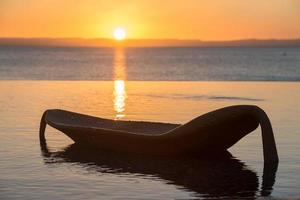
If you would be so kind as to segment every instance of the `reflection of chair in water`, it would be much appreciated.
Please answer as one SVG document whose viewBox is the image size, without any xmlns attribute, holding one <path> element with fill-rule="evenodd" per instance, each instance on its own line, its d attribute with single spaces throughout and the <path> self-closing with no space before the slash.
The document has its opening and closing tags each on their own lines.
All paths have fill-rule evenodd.
<svg viewBox="0 0 300 200">
<path fill-rule="evenodd" d="M 76 144 L 71 145 L 62 151 L 54 152 L 49 152 L 46 143 L 41 142 L 41 148 L 46 164 L 66 162 L 75 163 L 81 166 L 87 166 L 86 170 L 88 170 L 92 173 L 102 172 L 103 173 L 112 173 L 116 174 L 129 173 L 147 175 L 152 175 L 168 181 L 175 185 L 182 186 L 187 189 L 197 193 L 203 197 L 235 197 L 239 198 L 244 197 L 248 199 L 255 197 L 259 185 L 256 173 L 246 168 L 245 165 L 236 159 L 232 158 L 229 152 L 225 152 L 221 155 L 218 155 L 218 159 L 208 157 L 203 159 L 188 157 L 187 158 L 151 156 L 145 156 L 129 154 L 125 154 L 106 152 L 89 148 Z M 269 195 L 272 189 L 274 182 L 275 170 L 272 177 L 268 174 L 268 180 L 264 179 L 262 184 L 263 189 L 262 194 Z M 267 191 L 263 190 L 267 187 Z"/>
</svg>

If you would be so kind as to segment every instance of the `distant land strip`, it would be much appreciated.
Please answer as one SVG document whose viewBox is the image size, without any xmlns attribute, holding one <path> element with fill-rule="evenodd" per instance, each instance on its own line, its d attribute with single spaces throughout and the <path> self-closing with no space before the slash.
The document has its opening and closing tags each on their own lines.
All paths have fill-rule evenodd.
<svg viewBox="0 0 300 200">
<path fill-rule="evenodd" d="M 57 47 L 113 47 L 117 46 L 132 47 L 300 47 L 300 39 L 268 39 L 264 40 L 262 39 L 247 39 L 227 41 L 210 41 L 192 40 L 170 39 L 127 39 L 123 41 L 116 41 L 112 39 L 94 38 L 95 39 L 79 38 L 0 38 L 0 46 L 34 46 Z"/>
</svg>

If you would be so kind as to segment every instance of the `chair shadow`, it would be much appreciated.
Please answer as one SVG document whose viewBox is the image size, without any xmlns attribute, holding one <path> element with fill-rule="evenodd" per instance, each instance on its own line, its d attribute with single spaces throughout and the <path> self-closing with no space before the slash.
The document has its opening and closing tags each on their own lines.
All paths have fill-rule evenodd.
<svg viewBox="0 0 300 200">
<path fill-rule="evenodd" d="M 221 155 L 202 158 L 188 157 L 183 158 L 175 157 L 168 157 L 146 156 L 106 152 L 89 148 L 77 144 L 73 144 L 60 151 L 54 152 L 50 152 L 45 142 L 41 142 L 41 150 L 45 164 L 50 165 L 54 163 L 74 163 L 84 167 L 92 173 L 112 173 L 116 174 L 127 173 L 132 173 L 141 175 L 141 177 L 149 175 L 165 180 L 170 184 L 182 187 L 190 191 L 195 192 L 197 196 L 204 198 L 241 198 L 254 199 L 259 196 L 270 196 L 275 180 L 277 166 L 264 166 L 264 172 L 262 182 L 261 190 L 259 190 L 259 179 L 256 173 L 246 167 L 244 163 L 233 157 L 228 151 Z"/>
</svg>

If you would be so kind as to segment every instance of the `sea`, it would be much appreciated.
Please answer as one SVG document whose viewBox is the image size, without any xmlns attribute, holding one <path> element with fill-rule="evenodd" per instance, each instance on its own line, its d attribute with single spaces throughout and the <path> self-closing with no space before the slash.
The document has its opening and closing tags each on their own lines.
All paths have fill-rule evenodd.
<svg viewBox="0 0 300 200">
<path fill-rule="evenodd" d="M 119 47 L 113 48 L 72 48 L 26 47 L 0 47 L 0 80 L 116 80 L 116 66 L 126 67 L 126 72 L 123 77 L 127 80 L 150 81 L 300 81 L 300 47 L 296 48 L 255 48 L 225 47 L 219 48 L 215 47 L 199 48 L 126 48 Z"/>
<path fill-rule="evenodd" d="M 112 48 L 34 47 L 0 46 L 0 199 L 110 199 L 300 199 L 300 47 L 269 48 L 257 47 L 189 47 L 131 48 L 119 47 Z M 79 146 L 59 131 L 48 126 L 46 130 L 47 146 L 40 145 L 38 134 L 40 119 L 46 109 L 62 109 L 115 120 L 131 120 L 176 123 L 183 124 L 198 116 L 213 110 L 232 105 L 257 105 L 266 111 L 273 126 L 279 157 L 279 166 L 266 166 L 263 161 L 261 132 L 259 128 L 249 134 L 228 150 L 231 156 L 225 159 L 184 157 L 180 158 L 154 157 L 118 154 L 110 152 L 93 151 Z"/>
</svg>

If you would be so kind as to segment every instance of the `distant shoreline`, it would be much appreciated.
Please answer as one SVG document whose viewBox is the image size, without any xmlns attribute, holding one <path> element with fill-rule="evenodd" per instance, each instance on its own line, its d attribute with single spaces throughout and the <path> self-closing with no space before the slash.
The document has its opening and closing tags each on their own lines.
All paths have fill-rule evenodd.
<svg viewBox="0 0 300 200">
<path fill-rule="evenodd" d="M 20 46 L 43 47 L 114 47 L 118 46 L 125 47 L 300 47 L 300 39 L 248 39 L 225 41 L 211 41 L 191 40 L 169 39 L 128 39 L 121 42 L 116 41 L 112 39 L 94 38 L 95 39 L 75 38 L 0 38 L 0 46 Z"/>
</svg>

